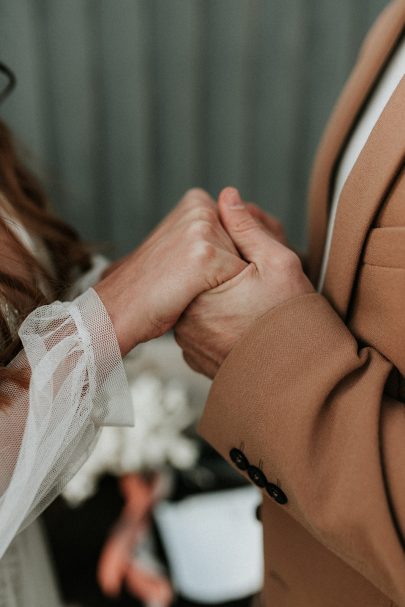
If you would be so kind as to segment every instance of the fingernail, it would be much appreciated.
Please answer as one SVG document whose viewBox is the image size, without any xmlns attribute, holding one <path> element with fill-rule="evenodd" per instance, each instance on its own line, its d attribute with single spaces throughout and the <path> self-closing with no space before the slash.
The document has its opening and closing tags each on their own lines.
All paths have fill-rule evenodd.
<svg viewBox="0 0 405 607">
<path fill-rule="evenodd" d="M 228 207 L 232 209 L 243 209 L 245 206 L 243 202 L 237 189 L 235 188 L 228 188 L 225 193 L 225 201 Z"/>
</svg>

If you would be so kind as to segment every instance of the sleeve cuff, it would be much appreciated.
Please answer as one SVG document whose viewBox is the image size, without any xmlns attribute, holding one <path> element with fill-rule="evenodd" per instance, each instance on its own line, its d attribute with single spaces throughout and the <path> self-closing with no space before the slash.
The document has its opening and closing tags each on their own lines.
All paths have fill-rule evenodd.
<svg viewBox="0 0 405 607">
<path fill-rule="evenodd" d="M 120 350 L 112 322 L 101 300 L 94 289 L 90 288 L 82 295 L 70 304 L 66 304 L 73 316 L 75 308 L 79 314 L 80 322 L 76 323 L 83 334 L 82 339 L 88 340 L 90 346 L 86 351 L 94 357 L 90 367 L 95 371 L 96 398 L 92 418 L 95 423 L 105 426 L 134 426 L 133 406 L 126 374 Z"/>
</svg>

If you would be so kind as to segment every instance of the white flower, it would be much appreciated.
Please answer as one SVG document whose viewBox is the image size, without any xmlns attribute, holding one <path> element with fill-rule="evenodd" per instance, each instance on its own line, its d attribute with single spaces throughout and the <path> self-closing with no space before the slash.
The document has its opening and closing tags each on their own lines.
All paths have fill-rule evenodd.
<svg viewBox="0 0 405 607">
<path fill-rule="evenodd" d="M 190 427 L 195 420 L 197 413 L 191 405 L 185 385 L 174 379 L 165 380 L 159 377 L 158 370 L 149 369 L 139 373 L 133 380 L 130 372 L 128 377 L 133 403 L 135 424 L 134 428 L 106 427 L 101 430 L 99 439 L 89 458 L 64 490 L 64 496 L 74 506 L 95 493 L 100 475 L 107 473 L 119 476 L 127 473 L 161 469 L 168 466 L 184 470 L 193 466 L 198 456 L 198 447 L 196 441 L 186 436 L 183 432 Z"/>
</svg>

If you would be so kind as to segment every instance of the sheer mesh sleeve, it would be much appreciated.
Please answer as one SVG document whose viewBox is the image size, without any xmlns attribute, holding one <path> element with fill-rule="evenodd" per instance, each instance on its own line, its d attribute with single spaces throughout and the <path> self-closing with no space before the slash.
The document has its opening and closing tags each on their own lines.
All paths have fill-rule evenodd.
<svg viewBox="0 0 405 607">
<path fill-rule="evenodd" d="M 16 533 L 30 523 L 57 495 L 85 460 L 95 442 L 101 425 L 132 425 L 132 407 L 125 373 L 115 333 L 110 318 L 93 288 L 70 303 L 57 302 L 36 309 L 26 319 L 18 331 L 24 348 L 9 366 L 27 372 L 31 376 L 27 391 L 11 382 L 0 388 L 12 403 L 0 412 L 0 451 L 1 455 L 0 474 L 0 558 Z"/>
</svg>

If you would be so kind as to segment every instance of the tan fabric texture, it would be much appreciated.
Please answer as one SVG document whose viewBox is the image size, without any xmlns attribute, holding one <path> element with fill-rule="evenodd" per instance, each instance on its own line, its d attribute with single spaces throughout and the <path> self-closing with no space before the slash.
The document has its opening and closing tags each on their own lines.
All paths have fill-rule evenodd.
<svg viewBox="0 0 405 607">
<path fill-rule="evenodd" d="M 323 294 L 310 294 L 285 302 L 262 317 L 233 349 L 216 376 L 200 426 L 200 433 L 229 461 L 231 448 L 241 449 L 251 464 L 261 468 L 269 481 L 281 487 L 288 498 L 286 505 L 277 504 L 264 489 L 262 514 L 265 555 L 265 582 L 263 595 L 265 607 L 405 607 L 405 335 L 405 81 L 404 77 L 377 123 L 347 181 L 339 203 Z M 321 262 L 335 170 L 345 144 L 365 104 L 405 28 L 405 0 L 397 0 L 389 5 L 369 34 L 352 75 L 336 107 L 319 148 L 310 189 L 310 241 L 308 272 L 316 285 Z"/>
</svg>

